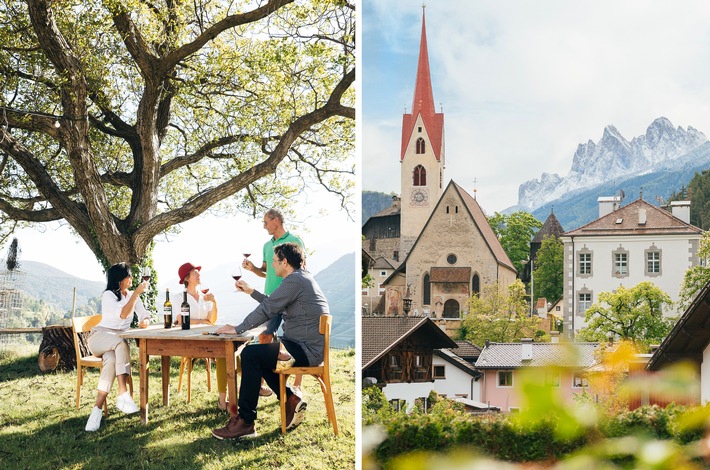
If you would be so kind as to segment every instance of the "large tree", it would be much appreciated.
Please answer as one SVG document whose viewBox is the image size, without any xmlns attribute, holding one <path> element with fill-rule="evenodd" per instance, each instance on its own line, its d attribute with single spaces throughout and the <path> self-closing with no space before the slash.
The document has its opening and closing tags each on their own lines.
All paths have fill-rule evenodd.
<svg viewBox="0 0 710 470">
<path fill-rule="evenodd" d="M 510 214 L 501 214 L 497 212 L 492 216 L 488 218 L 489 223 L 499 239 L 502 246 L 513 264 L 519 273 L 523 273 L 524 267 L 523 262 L 529 257 L 530 249 L 530 242 L 537 231 L 542 227 L 542 223 L 536 219 L 533 215 L 525 211 L 520 210 Z"/>
<path fill-rule="evenodd" d="M 459 333 L 459 337 L 480 346 L 484 345 L 486 340 L 496 342 L 509 342 L 518 341 L 522 338 L 531 337 L 539 340 L 549 338 L 538 327 L 541 320 L 537 317 L 530 317 L 525 297 L 525 287 L 519 279 L 503 290 L 498 284 L 486 285 L 480 294 L 469 298 L 469 313 L 464 317 Z"/>
<path fill-rule="evenodd" d="M 536 299 L 543 297 L 551 302 L 555 302 L 561 298 L 563 293 L 563 271 L 564 251 L 562 242 L 559 238 L 552 236 L 546 236 L 536 254 L 533 276 L 534 280 L 534 294 Z"/>
<path fill-rule="evenodd" d="M 238 211 L 255 214 L 268 206 L 282 206 L 308 187 L 321 183 L 348 209 L 354 170 L 354 5 L 344 0 L 299 1 L 145 0 L 0 0 L 0 241 L 20 225 L 65 220 L 105 265 L 124 260 L 135 264 L 148 252 L 153 237 L 209 210 Z"/>
<path fill-rule="evenodd" d="M 652 343 L 660 343 L 675 323 L 675 319 L 664 317 L 662 308 L 671 306 L 672 302 L 669 296 L 659 288 L 649 281 L 644 281 L 630 288 L 621 286 L 612 292 L 600 292 L 597 303 L 593 304 L 585 313 L 586 326 L 579 331 L 577 338 L 588 341 L 604 341 L 611 335 L 619 339 L 633 342 L 640 348 L 645 347 Z"/>
</svg>

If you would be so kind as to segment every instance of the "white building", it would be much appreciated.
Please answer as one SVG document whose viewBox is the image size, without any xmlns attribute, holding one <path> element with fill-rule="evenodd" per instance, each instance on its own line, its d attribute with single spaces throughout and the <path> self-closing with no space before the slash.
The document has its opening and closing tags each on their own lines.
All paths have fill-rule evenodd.
<svg viewBox="0 0 710 470">
<path fill-rule="evenodd" d="M 564 233 L 561 239 L 564 244 L 564 303 L 563 314 L 565 336 L 571 339 L 577 331 L 585 326 L 584 316 L 587 309 L 598 300 L 599 293 L 613 291 L 620 286 L 630 288 L 643 281 L 650 281 L 670 296 L 673 302 L 677 302 L 683 277 L 687 269 L 698 264 L 698 251 L 702 230 L 689 224 L 690 201 L 672 203 L 672 214 L 641 199 L 620 208 L 619 198 L 600 198 L 600 217 L 594 221 L 577 229 Z M 670 309 L 664 315 L 675 316 L 681 313 Z"/>
</svg>

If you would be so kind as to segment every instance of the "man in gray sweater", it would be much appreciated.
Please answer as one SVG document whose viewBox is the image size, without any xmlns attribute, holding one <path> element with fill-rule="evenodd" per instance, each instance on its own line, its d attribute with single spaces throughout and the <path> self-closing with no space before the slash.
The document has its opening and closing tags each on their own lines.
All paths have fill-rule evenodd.
<svg viewBox="0 0 710 470">
<path fill-rule="evenodd" d="M 311 366 L 319 365 L 323 360 L 324 337 L 319 332 L 320 315 L 329 312 L 327 300 L 311 274 L 303 270 L 304 255 L 300 247 L 293 243 L 285 243 L 275 247 L 272 263 L 277 275 L 283 277 L 281 285 L 269 296 L 260 293 L 241 280 L 237 281 L 236 286 L 238 290 L 245 292 L 260 303 L 238 326 L 226 325 L 218 329 L 216 333 L 239 334 L 264 323 L 283 311 L 283 335 L 280 343 L 248 345 L 241 354 L 242 375 L 237 409 L 229 408 L 232 416 L 226 426 L 212 430 L 213 436 L 220 439 L 256 438 L 255 424 L 261 379 L 265 380 L 271 389 L 279 393 L 279 377 L 274 371 L 278 365 Z M 287 387 L 286 415 L 287 429 L 293 428 L 303 420 L 307 404 Z"/>
</svg>

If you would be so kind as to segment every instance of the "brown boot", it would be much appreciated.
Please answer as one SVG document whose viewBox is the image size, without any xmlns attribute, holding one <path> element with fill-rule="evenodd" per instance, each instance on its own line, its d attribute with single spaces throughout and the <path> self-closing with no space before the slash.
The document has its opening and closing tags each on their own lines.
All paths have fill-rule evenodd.
<svg viewBox="0 0 710 470">
<path fill-rule="evenodd" d="M 248 424 L 238 415 L 231 418 L 225 427 L 212 430 L 212 434 L 215 438 L 222 439 L 249 439 L 257 437 L 257 434 L 255 430 L 254 423 Z"/>
<path fill-rule="evenodd" d="M 304 420 L 307 403 L 294 394 L 287 399 L 286 406 L 286 417 L 287 429 L 291 429 L 301 423 Z"/>
</svg>

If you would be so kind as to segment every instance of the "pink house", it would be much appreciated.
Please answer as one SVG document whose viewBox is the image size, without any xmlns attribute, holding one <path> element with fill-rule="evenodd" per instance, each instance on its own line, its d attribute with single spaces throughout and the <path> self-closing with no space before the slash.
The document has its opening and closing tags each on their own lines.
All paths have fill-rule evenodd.
<svg viewBox="0 0 710 470">
<path fill-rule="evenodd" d="M 483 374 L 480 401 L 499 408 L 503 411 L 518 411 L 521 407 L 520 389 L 522 376 L 528 371 L 533 371 L 533 380 L 546 383 L 553 387 L 559 387 L 563 399 L 571 400 L 575 394 L 581 393 L 589 386 L 586 370 L 596 364 L 595 352 L 599 343 L 536 343 L 529 339 L 523 339 L 517 343 L 495 343 L 487 342 L 474 366 Z"/>
</svg>

